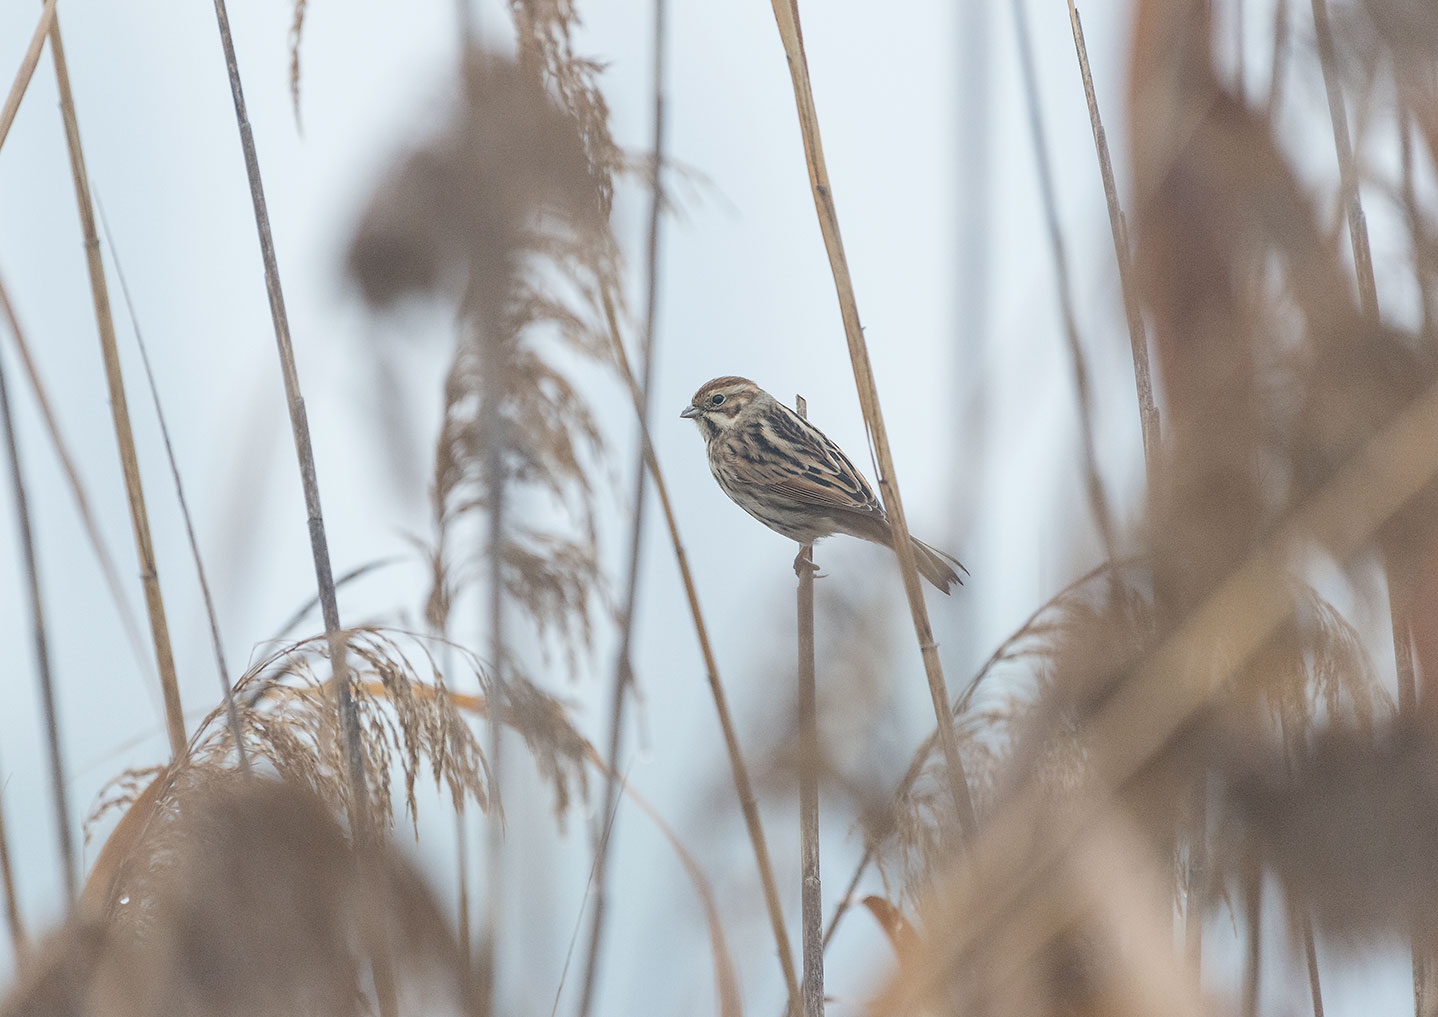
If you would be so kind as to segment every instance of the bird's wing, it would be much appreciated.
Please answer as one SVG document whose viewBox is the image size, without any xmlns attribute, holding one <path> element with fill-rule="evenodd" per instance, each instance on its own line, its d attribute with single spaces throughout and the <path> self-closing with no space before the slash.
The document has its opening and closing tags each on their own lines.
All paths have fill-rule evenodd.
<svg viewBox="0 0 1438 1017">
<path fill-rule="evenodd" d="M 746 482 L 771 488 L 801 503 L 824 509 L 839 509 L 883 517 L 883 509 L 864 477 L 838 446 L 812 425 L 775 400 L 775 411 L 756 418 L 743 436 L 745 451 L 733 465 Z"/>
</svg>

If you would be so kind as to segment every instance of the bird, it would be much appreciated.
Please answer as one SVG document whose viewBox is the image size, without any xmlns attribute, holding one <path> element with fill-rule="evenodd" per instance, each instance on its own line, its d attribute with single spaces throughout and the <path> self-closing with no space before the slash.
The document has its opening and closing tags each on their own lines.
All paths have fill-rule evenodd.
<svg viewBox="0 0 1438 1017">
<path fill-rule="evenodd" d="M 863 476 L 841 449 L 816 427 L 747 378 L 722 375 L 702 385 L 679 416 L 695 421 L 705 441 L 709 466 L 721 489 L 741 508 L 773 530 L 804 545 L 840 532 L 893 548 L 893 532 L 882 505 Z M 956 559 L 911 536 L 914 555 L 920 573 L 944 594 L 963 582 L 955 568 L 967 575 L 969 571 Z M 795 562 L 796 571 L 801 567 L 802 550 Z"/>
</svg>

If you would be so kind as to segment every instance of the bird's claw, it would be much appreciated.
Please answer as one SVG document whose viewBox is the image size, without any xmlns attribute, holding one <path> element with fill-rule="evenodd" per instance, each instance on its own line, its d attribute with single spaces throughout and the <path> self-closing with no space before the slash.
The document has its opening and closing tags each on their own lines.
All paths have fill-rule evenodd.
<svg viewBox="0 0 1438 1017">
<path fill-rule="evenodd" d="M 821 578 L 819 567 L 812 560 L 808 555 L 806 549 L 801 549 L 793 561 L 793 566 L 796 576 L 802 577 L 806 570 L 815 578 Z"/>
</svg>

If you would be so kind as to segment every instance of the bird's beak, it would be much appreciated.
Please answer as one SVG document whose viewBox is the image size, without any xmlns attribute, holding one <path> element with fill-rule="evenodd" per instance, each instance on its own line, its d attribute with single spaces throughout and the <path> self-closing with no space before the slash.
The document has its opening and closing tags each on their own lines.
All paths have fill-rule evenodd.
<svg viewBox="0 0 1438 1017">
<path fill-rule="evenodd" d="M 702 411 L 699 407 L 691 404 L 681 411 L 680 418 L 691 419 L 700 415 Z"/>
</svg>

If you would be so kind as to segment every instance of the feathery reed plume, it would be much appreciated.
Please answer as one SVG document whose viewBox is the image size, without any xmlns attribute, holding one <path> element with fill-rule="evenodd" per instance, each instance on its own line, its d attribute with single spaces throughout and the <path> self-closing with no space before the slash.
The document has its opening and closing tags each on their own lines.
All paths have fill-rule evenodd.
<svg viewBox="0 0 1438 1017">
<path fill-rule="evenodd" d="M 599 286 L 617 267 L 599 206 L 598 189 L 572 116 L 553 105 L 536 74 L 500 57 L 475 52 L 466 61 L 460 107 L 446 130 L 397 166 L 360 218 L 348 264 L 370 303 L 381 308 L 412 292 L 460 298 L 467 321 L 448 374 L 432 487 L 435 545 L 430 554 L 434 576 L 426 611 L 428 625 L 445 632 L 457 587 L 476 578 L 456 570 L 447 535 L 458 520 L 488 511 L 490 497 L 485 476 L 485 450 L 498 438 L 504 447 L 503 468 L 517 489 L 547 497 L 570 517 L 568 532 L 527 521 L 507 526 L 500 555 L 505 595 L 526 612 L 541 634 L 564 645 L 572 666 L 589 642 L 594 593 L 603 587 L 596 552 L 590 468 L 604 446 L 599 425 L 577 386 L 558 365 L 558 352 L 598 361 L 607 355 L 607 335 L 585 311 L 597 307 Z M 485 410 L 486 359 L 491 348 L 499 354 L 507 381 L 498 414 L 504 435 L 490 434 L 494 419 Z"/>
<path fill-rule="evenodd" d="M 202 763 L 178 771 L 111 890 L 104 911 L 83 911 L 39 949 L 0 1011 L 6 1015 L 198 1015 L 367 1014 L 373 1006 L 354 930 L 357 924 L 379 914 L 395 962 L 399 997 L 411 1008 L 442 1005 L 473 1014 L 472 990 L 438 905 L 417 872 L 395 855 L 372 843 L 362 860 L 334 816 L 334 802 L 292 782 L 247 778 Z"/>
</svg>

